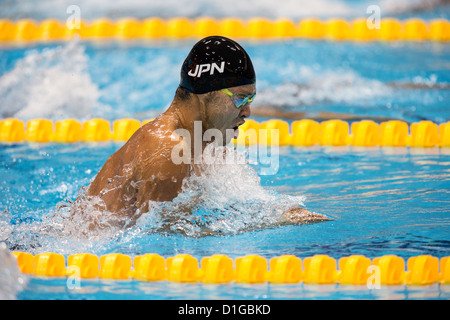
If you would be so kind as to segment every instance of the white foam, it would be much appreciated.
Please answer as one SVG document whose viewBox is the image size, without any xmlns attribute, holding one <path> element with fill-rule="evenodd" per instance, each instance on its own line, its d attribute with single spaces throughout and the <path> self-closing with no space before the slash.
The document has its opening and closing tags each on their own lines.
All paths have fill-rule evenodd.
<svg viewBox="0 0 450 320">
<path fill-rule="evenodd" d="M 234 163 L 221 161 L 222 148 L 219 147 L 217 152 L 206 162 L 211 164 L 201 166 L 203 173 L 199 175 L 193 175 L 184 180 L 182 192 L 172 201 L 163 202 L 149 201 L 149 211 L 135 219 L 99 210 L 104 204 L 102 200 L 96 197 L 85 197 L 83 187 L 76 201 L 66 200 L 48 212 L 36 212 L 36 216 L 42 217 L 41 221 L 21 222 L 10 226 L 11 215 L 5 211 L 0 217 L 0 226 L 8 226 L 0 231 L 0 240 L 13 244 L 21 250 L 33 253 L 49 251 L 64 254 L 88 251 L 98 252 L 111 246 L 133 243 L 137 237 L 141 238 L 148 234 L 162 234 L 169 233 L 181 234 L 191 237 L 196 237 L 214 234 L 237 234 L 245 231 L 262 229 L 285 223 L 283 213 L 290 208 L 303 205 L 304 197 L 284 195 L 270 190 L 261 185 L 259 176 L 251 166 L 242 162 L 243 155 L 232 149 L 226 148 L 229 155 L 238 160 Z"/>
<path fill-rule="evenodd" d="M 93 110 L 99 111 L 99 109 L 107 111 L 108 107 L 98 104 L 100 93 L 97 85 L 92 80 L 88 72 L 88 57 L 84 52 L 84 48 L 76 41 L 53 48 L 47 48 L 41 51 L 32 50 L 22 59 L 17 62 L 14 68 L 0 77 L 0 117 L 15 117 L 25 120 L 37 118 L 59 119 L 72 117 L 84 120 L 92 116 Z"/>
<path fill-rule="evenodd" d="M 17 298 L 17 294 L 22 290 L 23 290 L 27 282 L 27 277 L 22 274 L 18 266 L 15 258 L 10 253 L 5 243 L 0 243 L 0 300 L 14 300 Z"/>
<path fill-rule="evenodd" d="M 159 216 L 165 224 L 158 226 L 168 231 L 182 233 L 192 237 L 211 234 L 235 234 L 250 230 L 259 229 L 275 225 L 283 221 L 283 214 L 287 209 L 298 206 L 303 206 L 304 196 L 290 196 L 271 191 L 261 185 L 260 178 L 254 169 L 249 164 L 242 164 L 244 155 L 230 148 L 218 147 L 215 154 L 206 153 L 206 156 L 215 158 L 204 160 L 208 165 L 201 165 L 202 175 L 192 175 L 184 181 L 182 192 L 171 202 L 150 202 L 152 216 Z M 147 216 L 143 216 L 138 223 L 148 226 Z M 222 157 L 224 148 L 230 158 L 235 161 L 228 161 Z"/>
<path fill-rule="evenodd" d="M 317 72 L 308 67 L 301 66 L 298 71 L 298 76 L 299 82 L 288 82 L 261 90 L 258 94 L 257 98 L 253 104 L 254 107 L 263 106 L 270 106 L 288 108 L 293 108 L 301 106 L 307 106 L 322 103 L 335 103 L 360 104 L 363 102 L 368 106 L 372 107 L 371 101 L 375 98 L 388 96 L 392 91 L 388 86 L 377 80 L 369 79 L 359 76 L 356 72 L 348 70 L 338 70 Z"/>
</svg>

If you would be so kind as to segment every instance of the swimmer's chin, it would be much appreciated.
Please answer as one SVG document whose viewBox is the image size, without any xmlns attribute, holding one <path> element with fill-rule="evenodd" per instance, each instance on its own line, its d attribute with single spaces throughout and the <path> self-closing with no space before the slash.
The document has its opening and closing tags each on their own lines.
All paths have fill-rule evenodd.
<svg viewBox="0 0 450 320">
<path fill-rule="evenodd" d="M 331 219 L 324 215 L 316 213 L 311 212 L 304 208 L 300 207 L 295 207 L 289 209 L 284 212 L 283 217 L 282 224 L 299 224 L 297 225 L 306 224 L 312 224 L 327 221 L 333 221 L 336 219 Z"/>
</svg>

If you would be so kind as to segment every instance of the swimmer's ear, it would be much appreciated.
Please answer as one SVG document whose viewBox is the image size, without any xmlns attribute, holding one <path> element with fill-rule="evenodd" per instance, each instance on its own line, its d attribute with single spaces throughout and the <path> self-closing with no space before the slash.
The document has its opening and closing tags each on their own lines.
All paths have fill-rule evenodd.
<svg viewBox="0 0 450 320">
<path fill-rule="evenodd" d="M 301 207 L 295 207 L 289 209 L 284 212 L 284 217 L 288 223 L 301 224 L 309 224 L 321 222 L 326 221 L 331 221 L 335 219 L 331 219 L 324 215 L 316 213 L 311 212 Z"/>
</svg>

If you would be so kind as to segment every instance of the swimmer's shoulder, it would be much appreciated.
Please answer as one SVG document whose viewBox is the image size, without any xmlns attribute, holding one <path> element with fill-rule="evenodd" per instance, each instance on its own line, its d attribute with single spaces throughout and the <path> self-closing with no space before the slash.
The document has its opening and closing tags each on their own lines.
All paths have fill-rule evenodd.
<svg viewBox="0 0 450 320">
<path fill-rule="evenodd" d="M 150 142 L 157 142 L 155 143 L 165 142 L 170 139 L 176 127 L 173 122 L 172 118 L 163 114 L 158 116 L 158 117 L 142 126 L 136 133 L 137 137 L 148 140 Z"/>
<path fill-rule="evenodd" d="M 171 156 L 172 150 L 176 145 L 180 143 L 180 137 L 174 132 L 177 128 L 172 118 L 163 114 L 152 121 L 142 126 L 129 140 L 126 144 L 124 152 L 126 158 L 133 157 L 139 163 L 141 162 L 144 166 L 148 166 L 150 162 L 154 166 L 158 163 L 167 165 L 166 162 L 171 161 Z"/>
<path fill-rule="evenodd" d="M 189 175 L 189 166 L 185 164 L 177 164 L 172 158 L 172 151 L 175 146 L 180 143 L 177 138 L 174 127 L 171 122 L 163 118 L 161 119 L 155 119 L 152 123 L 148 123 L 142 127 L 141 137 L 145 140 L 140 145 L 144 144 L 148 147 L 140 152 L 136 156 L 136 163 L 139 168 L 138 173 L 138 180 L 142 181 L 138 196 L 138 202 L 143 203 L 149 200 L 158 201 L 170 201 L 180 192 L 183 179 Z"/>
</svg>

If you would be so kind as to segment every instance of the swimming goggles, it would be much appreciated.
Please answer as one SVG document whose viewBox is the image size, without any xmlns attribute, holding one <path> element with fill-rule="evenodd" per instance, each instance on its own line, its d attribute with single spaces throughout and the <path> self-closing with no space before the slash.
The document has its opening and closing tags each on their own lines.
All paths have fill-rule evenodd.
<svg viewBox="0 0 450 320">
<path fill-rule="evenodd" d="M 236 94 L 231 92 L 227 89 L 221 89 L 221 91 L 228 95 L 231 99 L 235 105 L 238 109 L 243 106 L 247 104 L 252 102 L 256 94 L 257 93 L 248 96 L 244 96 L 246 95 L 236 93 Z"/>
</svg>

